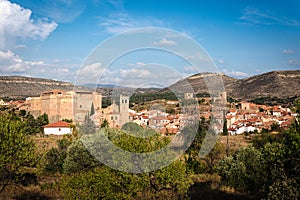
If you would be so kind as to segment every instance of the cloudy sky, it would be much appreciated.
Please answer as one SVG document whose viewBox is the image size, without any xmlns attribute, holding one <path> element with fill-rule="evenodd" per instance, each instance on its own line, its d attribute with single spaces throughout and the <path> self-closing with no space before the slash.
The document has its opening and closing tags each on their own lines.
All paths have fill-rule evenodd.
<svg viewBox="0 0 300 200">
<path fill-rule="evenodd" d="M 145 85 L 145 79 L 148 85 L 162 84 L 159 80 L 168 79 L 163 83 L 168 84 L 185 76 L 200 72 L 188 62 L 177 55 L 164 51 L 144 50 L 132 52 L 115 60 L 109 70 L 105 62 L 104 52 L 97 61 L 90 63 L 86 61 L 97 47 L 114 36 L 123 32 L 145 27 L 158 27 L 176 31 L 179 35 L 183 34 L 198 43 L 203 49 L 202 53 L 186 51 L 185 58 L 200 57 L 207 53 L 215 64 L 219 71 L 231 76 L 242 78 L 256 74 L 274 70 L 300 69 L 300 4 L 299 0 L 273 1 L 247 0 L 243 1 L 234 0 L 220 1 L 214 0 L 210 1 L 192 0 L 188 1 L 178 0 L 163 0 L 159 1 L 147 0 L 111 0 L 107 1 L 97 0 L 84 1 L 76 0 L 42 0 L 38 1 L 24 0 L 0 0 L 0 75 L 17 75 L 48 78 L 59 80 L 75 82 L 79 77 L 86 80 L 81 83 L 100 82 L 104 84 L 123 84 L 120 77 L 127 80 L 129 76 L 132 84 Z M 177 39 L 167 34 L 153 37 L 152 45 L 158 47 L 172 47 L 179 46 L 177 50 L 185 46 Z M 113 48 L 126 46 L 130 42 L 125 39 Z"/>
</svg>

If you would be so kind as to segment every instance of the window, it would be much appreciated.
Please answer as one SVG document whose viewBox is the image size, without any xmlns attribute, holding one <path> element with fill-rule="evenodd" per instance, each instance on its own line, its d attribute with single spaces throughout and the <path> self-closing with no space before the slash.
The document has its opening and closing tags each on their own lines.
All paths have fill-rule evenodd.
<svg viewBox="0 0 300 200">
<path fill-rule="evenodd" d="M 59 128 L 58 131 L 61 131 L 61 128 Z"/>
<path fill-rule="evenodd" d="M 81 108 L 82 108 L 82 105 L 78 106 Z"/>
<path fill-rule="evenodd" d="M 111 116 L 111 120 L 113 120 L 113 116 Z"/>
<path fill-rule="evenodd" d="M 127 103 L 127 99 L 125 99 L 125 103 Z"/>
<path fill-rule="evenodd" d="M 117 120 L 117 116 L 115 116 L 115 120 Z"/>
</svg>

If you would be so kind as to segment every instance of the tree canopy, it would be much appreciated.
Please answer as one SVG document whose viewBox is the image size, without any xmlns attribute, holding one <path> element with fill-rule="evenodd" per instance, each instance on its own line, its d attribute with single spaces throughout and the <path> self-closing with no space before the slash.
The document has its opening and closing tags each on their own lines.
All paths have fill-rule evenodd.
<svg viewBox="0 0 300 200">
<path fill-rule="evenodd" d="M 25 124 L 20 120 L 15 119 L 11 114 L 4 114 L 0 116 L 0 182 L 1 186 L 0 190 L 5 188 L 8 185 L 16 181 L 17 174 L 20 173 L 20 167 L 25 166 L 29 166 L 31 162 L 34 158 L 34 152 L 35 146 L 31 138 L 28 134 L 27 129 Z"/>
</svg>

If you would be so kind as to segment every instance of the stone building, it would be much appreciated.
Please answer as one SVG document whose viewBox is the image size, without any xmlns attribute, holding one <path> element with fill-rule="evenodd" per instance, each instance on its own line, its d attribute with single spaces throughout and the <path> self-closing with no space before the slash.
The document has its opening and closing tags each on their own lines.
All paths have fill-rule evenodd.
<svg viewBox="0 0 300 200">
<path fill-rule="evenodd" d="M 53 90 L 44 92 L 38 97 L 28 97 L 26 100 L 27 105 L 27 109 L 35 118 L 44 113 L 48 115 L 50 122 L 55 122 L 59 120 L 66 119 L 72 119 L 75 123 L 82 124 L 87 116 L 94 115 L 90 117 L 95 123 L 98 127 L 105 119 L 109 122 L 111 128 L 120 128 L 127 122 L 129 122 L 129 97 L 127 96 L 120 95 L 119 106 L 114 101 L 111 105 L 104 109 L 102 109 L 102 95 L 96 92 L 82 91 L 68 91 L 68 92 L 61 90 Z M 92 113 L 92 108 L 94 108 L 94 112 Z"/>
<path fill-rule="evenodd" d="M 100 123 L 101 124 L 105 118 L 108 122 L 110 127 L 113 128 L 120 128 L 127 122 L 129 122 L 129 97 L 127 96 L 120 95 L 119 104 L 118 106 L 115 102 L 115 101 L 109 106 L 101 111 L 101 113 L 98 118 L 99 119 L 94 119 Z"/>
<path fill-rule="evenodd" d="M 42 93 L 39 97 L 27 97 L 26 101 L 28 105 L 27 111 L 28 111 L 35 117 L 36 117 L 44 113 L 48 115 L 50 123 L 56 121 L 63 119 L 71 119 L 75 122 L 79 124 L 83 122 L 86 116 L 91 112 L 91 108 L 93 107 L 95 111 L 101 110 L 102 102 L 102 95 L 96 92 L 82 91 L 70 91 L 66 92 L 62 90 L 52 90 L 48 91 Z"/>
</svg>

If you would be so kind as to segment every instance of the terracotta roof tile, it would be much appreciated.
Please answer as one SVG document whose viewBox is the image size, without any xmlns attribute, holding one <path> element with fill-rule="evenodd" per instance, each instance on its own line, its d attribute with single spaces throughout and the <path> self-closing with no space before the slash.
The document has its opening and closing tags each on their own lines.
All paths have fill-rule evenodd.
<svg viewBox="0 0 300 200">
<path fill-rule="evenodd" d="M 70 127 L 70 123 L 69 123 L 62 121 L 58 121 L 44 126 L 43 125 L 44 128 L 57 127 Z"/>
</svg>

